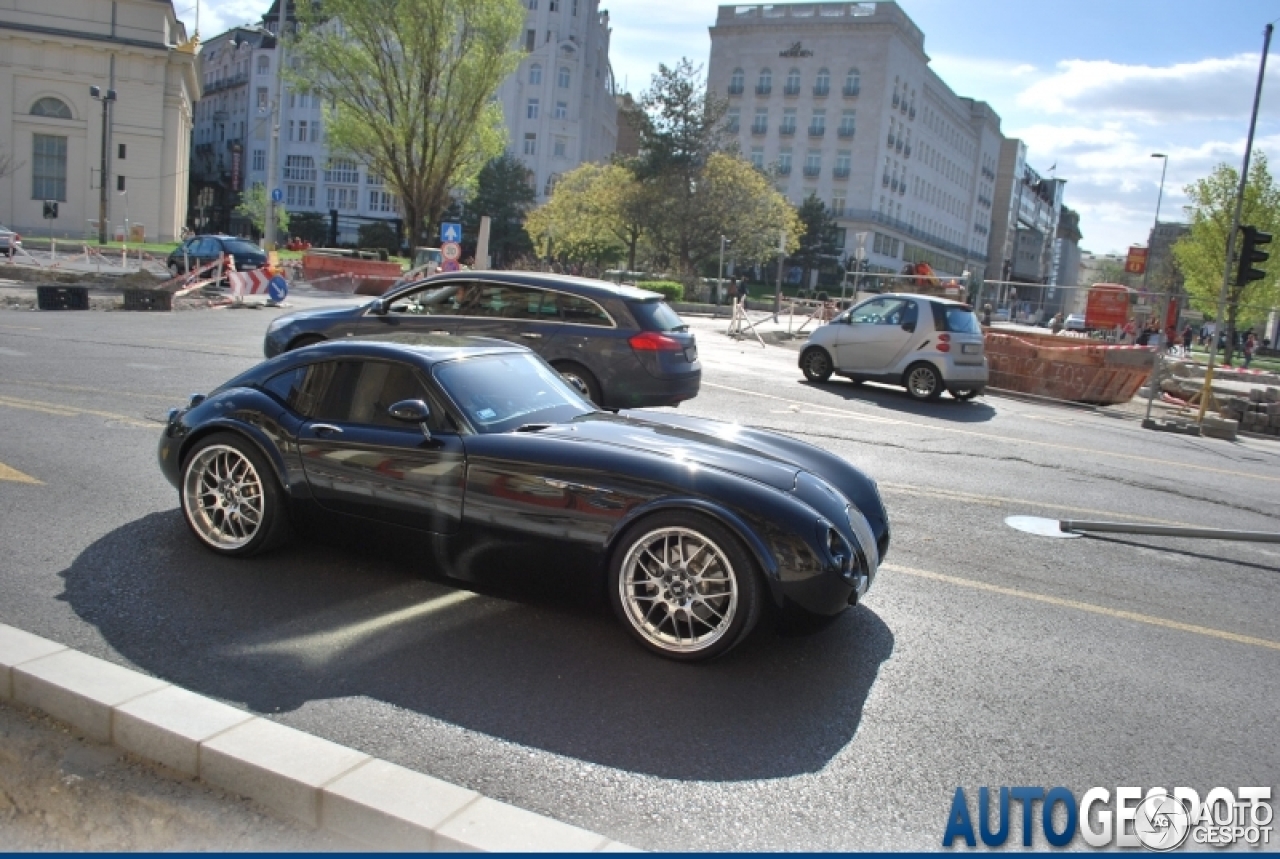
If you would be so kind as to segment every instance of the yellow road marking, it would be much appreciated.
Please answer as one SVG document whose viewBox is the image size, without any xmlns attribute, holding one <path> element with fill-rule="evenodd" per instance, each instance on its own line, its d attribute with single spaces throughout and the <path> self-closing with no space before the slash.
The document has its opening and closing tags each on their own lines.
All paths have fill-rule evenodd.
<svg viewBox="0 0 1280 859">
<path fill-rule="evenodd" d="M 175 404 L 186 399 L 187 395 L 168 395 L 141 393 L 124 391 L 107 391 L 100 388 L 57 384 L 33 380 L 4 380 L 1 384 L 43 388 L 56 391 L 83 392 L 108 395 L 118 397 L 127 397 L 153 399 Z"/>
<path fill-rule="evenodd" d="M 25 474 L 0 462 L 0 480 L 16 482 L 37 485 L 43 485 L 43 482 L 35 478 Z"/>
<path fill-rule="evenodd" d="M 1092 604 L 953 576 L 891 564 L 884 564 L 881 568 L 889 571 L 919 577 L 972 589 L 1014 597 L 1106 616 L 1253 646 L 1280 651 L 1280 642 L 1181 622 L 1145 614 L 1109 608 Z"/>
<path fill-rule="evenodd" d="M 1187 527 L 1202 527 L 1196 524 L 1135 515 L 1131 513 L 1066 505 L 1049 502 L 984 495 L 935 488 L 923 489 L 917 486 L 887 482 L 879 482 L 880 488 L 886 491 L 922 497 L 939 497 L 991 506 L 1011 506 L 1023 508 L 1041 508 L 1104 516 L 1126 520 Z"/>
<path fill-rule="evenodd" d="M 1175 460 L 1164 460 L 1150 457 L 1013 437 L 962 429 L 955 427 L 930 424 L 873 416 L 835 407 L 805 403 L 784 397 L 703 381 L 703 387 L 710 387 L 801 406 L 807 409 L 817 409 L 825 411 L 828 415 L 889 425 L 911 426 L 938 432 L 957 434 L 1001 442 L 1035 446 L 1073 453 L 1082 453 L 1168 467 L 1171 473 L 1176 473 L 1180 470 L 1192 470 L 1270 482 L 1280 482 L 1280 476 L 1270 476 L 1188 463 Z"/>
<path fill-rule="evenodd" d="M 38 327 L 28 326 L 0 325 L 0 329 L 9 330 L 15 330 L 38 331 L 43 329 Z"/>
<path fill-rule="evenodd" d="M 0 396 L 0 406 L 6 406 L 65 417 L 73 417 L 81 415 L 87 415 L 99 417 L 124 423 L 132 426 L 146 428 L 156 428 L 159 424 L 142 421 L 132 417 L 104 411 L 86 409 L 58 404 L 26 400 L 10 397 Z"/>
</svg>

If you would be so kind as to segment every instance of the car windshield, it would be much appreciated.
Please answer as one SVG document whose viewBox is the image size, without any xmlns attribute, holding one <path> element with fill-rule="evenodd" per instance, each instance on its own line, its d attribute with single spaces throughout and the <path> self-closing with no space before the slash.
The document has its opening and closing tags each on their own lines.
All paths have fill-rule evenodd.
<svg viewBox="0 0 1280 859">
<path fill-rule="evenodd" d="M 438 364 L 433 373 L 440 385 L 480 433 L 499 433 L 512 431 L 526 425 L 561 423 L 596 410 L 540 358 L 528 353 L 505 353 L 462 358 Z"/>
<path fill-rule="evenodd" d="M 641 329 L 648 331 L 671 332 L 688 331 L 688 326 L 680 317 L 666 302 L 659 299 L 629 302 L 629 306 Z"/>
<path fill-rule="evenodd" d="M 224 239 L 223 244 L 225 251 L 234 254 L 244 254 L 265 255 L 265 251 L 254 243 L 248 241 L 237 239 Z"/>
</svg>

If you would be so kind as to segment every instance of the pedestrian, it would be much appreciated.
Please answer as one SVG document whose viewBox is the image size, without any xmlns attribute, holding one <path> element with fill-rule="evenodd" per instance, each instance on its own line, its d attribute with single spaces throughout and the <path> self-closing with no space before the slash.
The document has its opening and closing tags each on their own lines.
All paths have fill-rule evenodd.
<svg viewBox="0 0 1280 859">
<path fill-rule="evenodd" d="M 992 305 L 989 303 L 985 303 L 983 307 L 982 320 L 982 325 L 985 327 L 991 327 L 992 311 Z"/>
<path fill-rule="evenodd" d="M 1164 343 L 1166 352 L 1174 354 L 1178 353 L 1180 339 L 1175 325 L 1171 324 L 1166 327 L 1164 334 Z"/>
<path fill-rule="evenodd" d="M 1052 334 L 1057 334 L 1062 330 L 1064 322 L 1063 315 L 1060 311 L 1052 318 L 1050 326 Z"/>
<path fill-rule="evenodd" d="M 1183 354 L 1185 358 L 1191 356 L 1191 348 L 1194 337 L 1194 333 L 1191 324 L 1187 323 L 1182 332 Z"/>
<path fill-rule="evenodd" d="M 744 310 L 746 309 L 746 301 L 749 294 L 745 279 L 741 278 L 736 278 L 736 295 Z"/>
<path fill-rule="evenodd" d="M 1135 342 L 1137 331 L 1136 323 L 1134 318 L 1130 317 L 1123 327 L 1123 342 L 1127 344 Z"/>
<path fill-rule="evenodd" d="M 1254 353 L 1256 349 L 1257 343 L 1254 333 L 1249 331 L 1243 345 L 1244 368 L 1248 369 L 1252 360 Z"/>
</svg>

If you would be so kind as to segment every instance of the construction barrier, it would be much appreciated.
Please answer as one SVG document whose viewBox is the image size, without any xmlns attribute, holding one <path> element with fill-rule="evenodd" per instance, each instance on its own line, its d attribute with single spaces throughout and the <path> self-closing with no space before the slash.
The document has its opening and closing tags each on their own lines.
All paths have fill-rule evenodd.
<svg viewBox="0 0 1280 859">
<path fill-rule="evenodd" d="M 1154 362 L 1155 350 L 1144 346 L 1075 345 L 1081 340 L 1056 335 L 1031 333 L 1005 334 L 987 330 L 984 338 L 990 373 L 989 387 L 1068 401 L 1101 405 L 1124 403 L 1132 399 L 1149 376 Z"/>
<path fill-rule="evenodd" d="M 360 259 L 336 255 L 306 252 L 302 262 L 303 277 L 314 286 L 365 295 L 381 295 L 402 277 L 402 269 L 400 263 Z M 339 283 L 349 288 L 340 288 Z M 326 287 L 320 283 L 332 284 Z"/>
</svg>

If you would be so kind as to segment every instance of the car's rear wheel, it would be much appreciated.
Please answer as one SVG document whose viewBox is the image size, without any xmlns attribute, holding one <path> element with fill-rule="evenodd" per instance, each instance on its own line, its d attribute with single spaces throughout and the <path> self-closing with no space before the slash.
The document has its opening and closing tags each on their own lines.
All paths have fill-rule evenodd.
<svg viewBox="0 0 1280 859">
<path fill-rule="evenodd" d="M 909 395 L 913 398 L 919 400 L 935 400 L 940 397 L 944 389 L 941 377 L 934 366 L 926 362 L 920 362 L 909 367 L 904 375 L 903 383 Z"/>
<path fill-rule="evenodd" d="M 200 541 L 217 553 L 230 556 L 248 556 L 268 550 L 283 541 L 288 535 L 288 522 L 283 506 L 283 494 L 268 463 L 252 443 L 234 433 L 217 433 L 200 440 L 185 459 L 180 487 L 181 506 L 189 526 Z"/>
<path fill-rule="evenodd" d="M 983 388 L 957 388 L 950 391 L 953 398 L 962 401 L 970 401 L 983 393 Z"/>
<path fill-rule="evenodd" d="M 756 562 L 727 528 L 707 517 L 686 511 L 666 511 L 637 522 L 622 536 L 610 563 L 609 590 L 614 609 L 629 631 L 650 651 L 679 661 L 701 661 L 721 656 L 745 639 L 757 622 L 761 603 L 761 581 Z"/>
<path fill-rule="evenodd" d="M 325 341 L 324 337 L 317 335 L 303 335 L 291 341 L 286 351 L 290 351 L 307 346 L 313 345 Z"/>
<path fill-rule="evenodd" d="M 805 378 L 811 382 L 825 382 L 829 380 L 834 370 L 832 360 L 824 348 L 814 346 L 808 349 L 801 354 L 800 366 Z"/>
<path fill-rule="evenodd" d="M 599 382 L 591 372 L 584 367 L 574 362 L 558 362 L 551 365 L 559 374 L 577 390 L 585 390 L 587 395 L 591 402 L 598 406 L 603 406 L 602 397 Z"/>
</svg>

